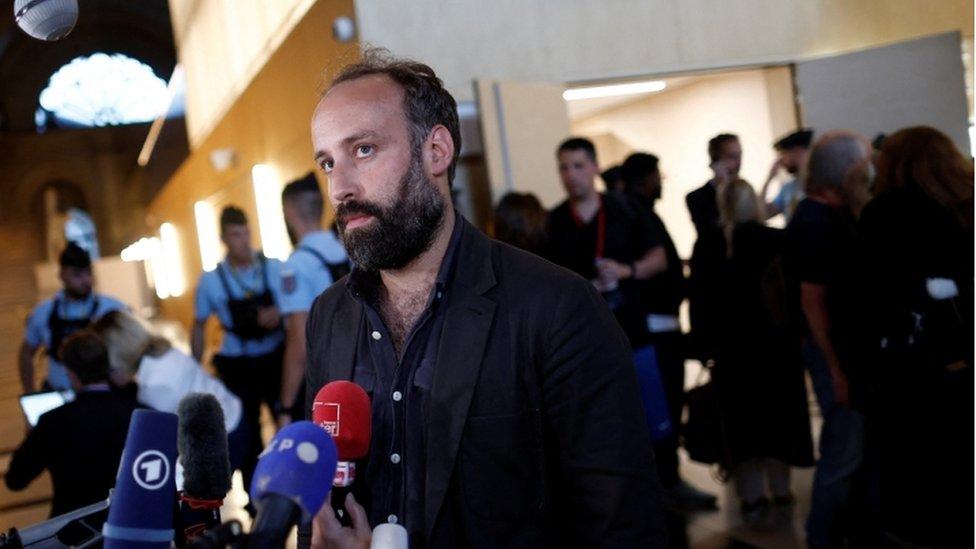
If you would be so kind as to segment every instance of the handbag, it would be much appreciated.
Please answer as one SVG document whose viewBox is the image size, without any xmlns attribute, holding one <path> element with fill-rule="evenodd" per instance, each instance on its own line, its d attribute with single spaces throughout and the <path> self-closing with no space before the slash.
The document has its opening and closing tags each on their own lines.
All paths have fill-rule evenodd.
<svg viewBox="0 0 976 549">
<path fill-rule="evenodd" d="M 651 344 L 634 351 L 633 357 L 646 420 L 652 441 L 658 441 L 669 437 L 674 433 L 674 429 L 668 408 L 668 404 L 660 374 L 655 349 Z"/>
<path fill-rule="evenodd" d="M 713 375 L 707 382 L 701 383 L 701 379 L 708 367 L 703 367 L 697 386 L 686 392 L 686 401 L 688 408 L 688 418 L 682 429 L 682 443 L 688 453 L 691 460 L 706 464 L 715 464 L 726 466 L 730 464 L 730 460 L 726 436 L 726 432 L 721 410 L 719 388 Z"/>
</svg>

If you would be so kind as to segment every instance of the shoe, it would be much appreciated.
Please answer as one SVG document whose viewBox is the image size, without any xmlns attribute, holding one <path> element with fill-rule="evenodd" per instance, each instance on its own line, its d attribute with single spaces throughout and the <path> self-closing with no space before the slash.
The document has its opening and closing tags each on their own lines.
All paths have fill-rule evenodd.
<svg viewBox="0 0 976 549">
<path fill-rule="evenodd" d="M 689 511 L 712 510 L 717 509 L 717 499 L 714 495 L 701 491 L 680 479 L 677 484 L 666 491 L 666 497 L 668 502 L 671 507 L 677 510 Z"/>
<path fill-rule="evenodd" d="M 766 526 L 766 521 L 770 506 L 769 500 L 765 498 L 760 498 L 752 502 L 747 502 L 743 501 L 740 505 L 740 510 L 743 521 L 746 525 L 752 528 L 757 528 Z"/>
</svg>

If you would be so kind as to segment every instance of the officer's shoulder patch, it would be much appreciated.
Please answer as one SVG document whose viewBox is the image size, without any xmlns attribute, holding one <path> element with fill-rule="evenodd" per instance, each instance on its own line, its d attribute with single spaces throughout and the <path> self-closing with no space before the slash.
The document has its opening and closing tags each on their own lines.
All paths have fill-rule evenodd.
<svg viewBox="0 0 976 549">
<path fill-rule="evenodd" d="M 297 287 L 297 283 L 296 276 L 294 272 L 289 270 L 290 271 L 282 271 L 281 275 L 282 285 L 282 291 L 286 294 L 291 294 L 295 291 Z"/>
</svg>

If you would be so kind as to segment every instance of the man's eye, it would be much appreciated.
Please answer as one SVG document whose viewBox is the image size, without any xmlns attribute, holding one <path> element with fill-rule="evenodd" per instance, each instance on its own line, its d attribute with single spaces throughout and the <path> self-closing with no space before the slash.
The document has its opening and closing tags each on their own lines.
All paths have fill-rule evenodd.
<svg viewBox="0 0 976 549">
<path fill-rule="evenodd" d="M 334 160 L 326 160 L 321 163 L 321 167 L 323 171 L 327 173 L 331 172 L 334 164 Z"/>
<path fill-rule="evenodd" d="M 356 147 L 357 157 L 362 157 L 369 156 L 373 151 L 373 146 L 369 145 L 360 145 Z"/>
</svg>

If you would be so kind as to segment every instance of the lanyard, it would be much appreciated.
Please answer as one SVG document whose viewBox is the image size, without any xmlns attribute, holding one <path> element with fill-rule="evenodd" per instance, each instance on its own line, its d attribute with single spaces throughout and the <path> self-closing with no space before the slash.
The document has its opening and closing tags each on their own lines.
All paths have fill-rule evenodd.
<svg viewBox="0 0 976 549">
<path fill-rule="evenodd" d="M 605 212 L 602 195 L 599 196 L 600 202 L 599 208 L 597 214 L 597 234 L 595 254 L 595 259 L 602 259 L 604 254 L 605 246 L 605 237 L 606 227 Z M 574 208 L 570 207 L 571 216 L 577 227 L 582 228 L 585 224 Z"/>
</svg>

